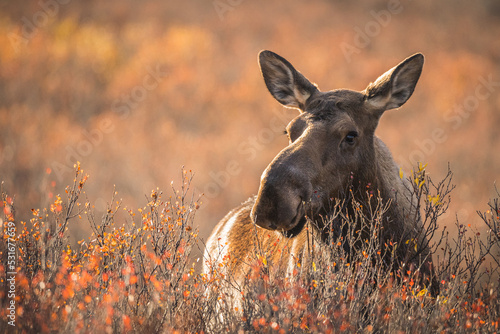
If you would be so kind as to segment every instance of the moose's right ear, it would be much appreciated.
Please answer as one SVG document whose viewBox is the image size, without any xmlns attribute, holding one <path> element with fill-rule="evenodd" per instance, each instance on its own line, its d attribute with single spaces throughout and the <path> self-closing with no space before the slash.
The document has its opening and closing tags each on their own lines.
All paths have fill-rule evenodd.
<svg viewBox="0 0 500 334">
<path fill-rule="evenodd" d="M 373 83 L 368 86 L 365 91 L 367 98 L 367 103 L 373 107 L 380 114 L 387 110 L 397 108 L 404 104 L 410 97 L 413 92 L 421 74 L 424 62 L 424 55 L 417 53 L 402 62 L 382 75 Z"/>
<path fill-rule="evenodd" d="M 299 72 L 284 58 L 270 51 L 261 51 L 259 55 L 259 62 L 266 86 L 276 100 L 286 107 L 297 108 L 303 111 L 307 100 L 318 88 L 314 85 Z"/>
</svg>

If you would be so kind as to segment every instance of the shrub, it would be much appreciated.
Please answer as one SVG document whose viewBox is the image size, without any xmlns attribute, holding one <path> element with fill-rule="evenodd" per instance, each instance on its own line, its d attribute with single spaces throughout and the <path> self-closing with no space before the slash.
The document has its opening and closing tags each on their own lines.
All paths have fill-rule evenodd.
<svg viewBox="0 0 500 334">
<path fill-rule="evenodd" d="M 92 206 L 87 202 L 81 202 L 83 188 L 88 178 L 78 164 L 73 185 L 66 188 L 66 201 L 58 196 L 48 210 L 33 210 L 33 217 L 29 223 L 20 223 L 20 232 L 14 240 L 18 252 L 16 267 L 16 328 L 21 332 L 158 332 L 173 328 L 180 328 L 193 331 L 200 327 L 198 305 L 202 295 L 199 276 L 194 274 L 194 265 L 189 262 L 191 251 L 198 237 L 192 224 L 198 205 L 188 193 L 192 175 L 183 169 L 181 189 L 172 188 L 172 195 L 164 199 L 161 191 L 155 189 L 149 197 L 147 205 L 136 213 L 132 210 L 126 210 L 129 220 L 120 225 L 114 219 L 121 206 L 114 193 L 105 215 L 99 221 L 95 216 Z M 88 241 L 79 241 L 76 249 L 69 244 L 68 237 L 72 226 L 86 215 L 93 232 Z M 2 294 L 2 327 L 7 328 L 6 307 L 10 301 Z M 3 193 L 4 213 L 12 209 L 12 200 Z M 0 269 L 1 278 L 6 277 L 6 267 L 2 265 Z M 7 251 L 3 242 L 1 252 L 3 258 Z M 4 278 L 1 283 L 5 287 L 6 282 Z"/>
<path fill-rule="evenodd" d="M 58 195 L 48 209 L 33 210 L 33 217 L 29 222 L 15 222 L 14 200 L 2 190 L 4 242 L 0 244 L 1 259 L 5 259 L 0 266 L 1 288 L 0 327 L 10 329 L 12 318 L 18 332 L 109 333 L 136 332 L 256 332 L 279 333 L 390 332 L 425 333 L 444 332 L 497 332 L 500 318 L 499 286 L 500 232 L 500 212 L 498 197 L 490 202 L 489 210 L 478 214 L 487 229 L 486 235 L 470 225 L 457 222 L 455 232 L 438 225 L 438 218 L 446 212 L 453 187 L 450 171 L 441 182 L 432 182 L 422 165 L 415 170 L 410 179 L 424 226 L 421 232 L 432 238 L 431 246 L 440 294 L 434 299 L 418 268 L 397 266 L 395 270 L 388 270 L 388 264 L 400 261 L 393 256 L 395 248 L 404 242 L 418 248 L 423 247 L 410 240 L 382 241 L 379 222 L 390 204 L 379 199 L 367 214 L 355 208 L 367 204 L 352 202 L 355 214 L 348 217 L 344 202 L 332 202 L 333 214 L 320 225 L 332 230 L 341 226 L 346 234 L 329 233 L 327 245 L 312 237 L 308 261 L 296 262 L 293 272 L 289 276 L 267 262 L 265 255 L 257 253 L 249 263 L 253 269 L 241 291 L 243 297 L 241 305 L 232 304 L 227 292 L 232 280 L 216 271 L 210 278 L 199 272 L 192 250 L 204 248 L 194 224 L 199 199 L 189 189 L 194 174 L 182 169 L 180 188 L 172 187 L 170 196 L 157 189 L 148 196 L 145 207 L 136 211 L 122 208 L 115 191 L 103 217 L 97 218 L 90 202 L 81 200 L 88 177 L 76 164 L 74 183 L 66 189 L 65 199 Z M 90 237 L 73 245 L 68 241 L 72 226 L 86 219 L 93 231 Z M 14 317 L 9 317 L 12 300 L 15 304 Z M 12 296 L 10 277 L 16 277 Z M 15 245 L 15 258 L 9 257 Z M 308 221 L 310 230 L 316 222 Z M 10 233 L 17 223 L 17 233 Z M 127 213 L 120 219 L 119 212 Z"/>
</svg>

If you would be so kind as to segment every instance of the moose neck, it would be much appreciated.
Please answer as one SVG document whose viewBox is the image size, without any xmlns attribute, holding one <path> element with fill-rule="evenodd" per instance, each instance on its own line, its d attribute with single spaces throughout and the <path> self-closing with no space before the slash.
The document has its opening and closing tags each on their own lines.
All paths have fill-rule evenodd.
<svg viewBox="0 0 500 334">
<path fill-rule="evenodd" d="M 350 186 L 353 194 L 351 197 L 359 202 L 366 202 L 367 198 L 377 197 L 379 192 L 383 191 L 380 169 L 377 162 L 377 156 L 374 141 L 375 136 L 371 135 L 367 141 L 369 143 L 363 151 L 363 155 L 359 159 L 360 163 L 358 166 L 357 170 L 353 171 L 350 176 L 351 180 Z"/>
<path fill-rule="evenodd" d="M 390 188 L 386 184 L 383 168 L 379 163 L 380 153 L 378 152 L 378 147 L 374 142 L 380 140 L 373 136 L 373 141 L 369 140 L 374 144 L 369 145 L 360 159 L 362 162 L 357 169 L 353 170 L 347 176 L 343 187 L 336 193 L 331 194 L 330 198 L 326 200 L 323 206 L 324 210 L 320 210 L 314 217 L 309 217 L 316 221 L 320 221 L 324 216 L 331 216 L 333 210 L 338 210 L 333 208 L 334 203 L 331 202 L 333 198 L 338 199 L 350 215 L 354 207 L 354 202 L 362 205 L 362 209 L 367 216 L 371 216 L 370 207 L 375 208 L 379 199 L 382 198 L 384 203 L 393 197 Z M 391 219 L 398 217 L 397 210 L 392 210 L 393 205 L 391 205 L 387 213 L 387 218 Z"/>
</svg>

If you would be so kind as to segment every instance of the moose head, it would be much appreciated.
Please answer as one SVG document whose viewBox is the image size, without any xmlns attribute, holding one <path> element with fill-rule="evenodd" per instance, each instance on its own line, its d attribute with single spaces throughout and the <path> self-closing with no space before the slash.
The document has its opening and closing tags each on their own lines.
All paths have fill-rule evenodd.
<svg viewBox="0 0 500 334">
<path fill-rule="evenodd" d="M 266 229 L 288 231 L 300 225 L 307 213 L 318 214 L 325 210 L 330 198 L 340 198 L 350 184 L 356 187 L 370 187 L 379 191 L 391 186 L 386 184 L 380 174 L 385 157 L 380 157 L 376 146 L 384 144 L 373 134 L 384 111 L 400 107 L 409 99 L 413 92 L 422 70 L 424 59 L 423 54 L 415 54 L 380 76 L 375 82 L 369 84 L 364 91 L 341 89 L 322 92 L 285 59 L 271 51 L 262 51 L 259 55 L 259 62 L 266 86 L 274 98 L 286 107 L 298 109 L 301 113 L 289 123 L 285 129 L 290 143 L 275 157 L 262 174 L 259 191 L 251 212 L 251 217 L 254 223 Z"/>
</svg>

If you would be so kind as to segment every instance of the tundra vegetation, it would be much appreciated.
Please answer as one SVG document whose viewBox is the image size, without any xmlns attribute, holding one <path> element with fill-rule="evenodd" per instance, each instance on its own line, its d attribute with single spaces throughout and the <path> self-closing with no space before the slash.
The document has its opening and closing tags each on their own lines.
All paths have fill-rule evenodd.
<svg viewBox="0 0 500 334">
<path fill-rule="evenodd" d="M 15 332 L 198 332 L 207 331 L 315 332 L 369 330 L 420 331 L 420 325 L 430 332 L 498 332 L 498 281 L 493 270 L 498 267 L 498 194 L 491 191 L 500 164 L 498 127 L 500 123 L 499 98 L 500 2 L 494 0 L 472 1 L 343 1 L 285 2 L 224 0 L 202 1 L 100 1 L 26 0 L 2 2 L 0 17 L 0 180 L 3 184 L 0 217 L 5 233 L 0 244 L 0 332 L 9 331 L 10 302 L 14 300 Z M 287 139 L 281 134 L 292 113 L 284 112 L 266 92 L 255 66 L 255 54 L 266 45 L 301 60 L 301 69 L 321 84 L 362 88 L 382 69 L 417 49 L 425 53 L 428 69 L 420 79 L 418 91 L 404 113 L 392 113 L 383 125 L 384 140 L 405 171 L 419 170 L 418 161 L 429 162 L 425 177 L 446 175 L 449 160 L 454 173 L 452 200 L 429 193 L 434 202 L 450 204 L 432 238 L 435 268 L 440 277 L 440 300 L 415 297 L 415 280 L 374 289 L 366 304 L 376 309 L 366 320 L 362 297 L 369 290 L 363 281 L 336 281 L 315 270 L 301 282 L 282 281 L 269 267 L 269 279 L 251 283 L 242 319 L 224 302 L 216 313 L 215 300 L 204 297 L 207 290 L 221 291 L 229 279 L 219 276 L 209 283 L 200 273 L 198 255 L 213 224 L 231 208 L 256 190 L 259 174 Z M 183 163 L 197 172 L 191 183 L 183 205 L 179 198 L 184 180 L 174 177 Z M 359 277 L 364 267 L 353 261 L 336 271 L 337 277 Z M 254 274 L 262 278 L 270 263 L 257 257 Z M 411 136 L 402 137 L 393 123 L 404 122 Z M 14 279 L 7 275 L 14 246 Z M 89 175 L 72 169 L 79 160 Z M 13 240 L 6 238 L 12 225 L 16 226 Z M 154 243 L 164 243 L 167 253 L 153 247 Z M 176 194 L 166 187 L 173 178 Z M 215 294 L 220 305 L 227 297 Z M 152 227 L 163 220 L 163 230 Z"/>
<path fill-rule="evenodd" d="M 190 190 L 193 174 L 183 169 L 180 182 L 174 182 L 172 189 L 165 193 L 155 188 L 147 198 L 145 206 L 136 210 L 122 206 L 114 190 L 105 215 L 96 217 L 93 205 L 86 200 L 85 187 L 90 177 L 76 164 L 74 182 L 46 208 L 34 209 L 29 222 L 16 221 L 15 200 L 2 190 L 4 242 L 0 243 L 0 256 L 5 260 L 7 252 L 8 222 L 16 222 L 17 230 L 13 240 L 16 248 L 15 275 L 15 331 L 22 333 L 72 332 L 76 333 L 105 332 L 193 332 L 236 332 L 295 333 L 376 332 L 447 333 L 498 332 L 500 314 L 498 269 L 500 265 L 500 216 L 499 196 L 491 200 L 488 211 L 478 213 L 488 232 L 482 235 L 466 222 L 456 221 L 456 232 L 437 225 L 439 217 L 447 211 L 453 187 L 451 171 L 439 182 L 430 178 L 424 165 L 417 166 L 409 178 L 413 191 L 419 200 L 424 225 L 432 235 L 431 251 L 435 259 L 435 271 L 439 278 L 440 292 L 436 298 L 417 283 L 419 273 L 409 268 L 404 272 L 393 273 L 372 264 L 380 260 L 380 247 L 397 248 L 397 244 L 380 245 L 374 240 L 362 244 L 359 252 L 346 256 L 342 243 L 358 243 L 359 234 L 350 229 L 345 240 L 332 239 L 328 252 L 313 252 L 307 267 L 298 263 L 291 277 L 269 264 L 264 255 L 256 252 L 248 275 L 239 310 L 235 310 L 226 293 L 231 277 L 226 276 L 222 262 L 209 279 L 197 269 L 197 262 L 205 260 L 192 258 L 193 250 L 205 247 L 197 232 L 196 213 L 199 207 L 199 197 Z M 362 211 L 346 220 L 348 227 L 355 221 L 360 222 L 367 232 L 375 234 L 379 232 L 375 219 L 384 216 L 388 203 L 379 202 L 367 215 Z M 1 288 L 0 328 L 9 329 L 8 307 L 9 300 L 6 261 L 0 265 Z M 94 231 L 90 237 L 73 246 L 68 239 L 74 226 L 86 223 Z M 338 215 L 345 214 L 339 203 L 332 202 Z M 127 218 L 116 218 L 122 210 Z"/>
</svg>

